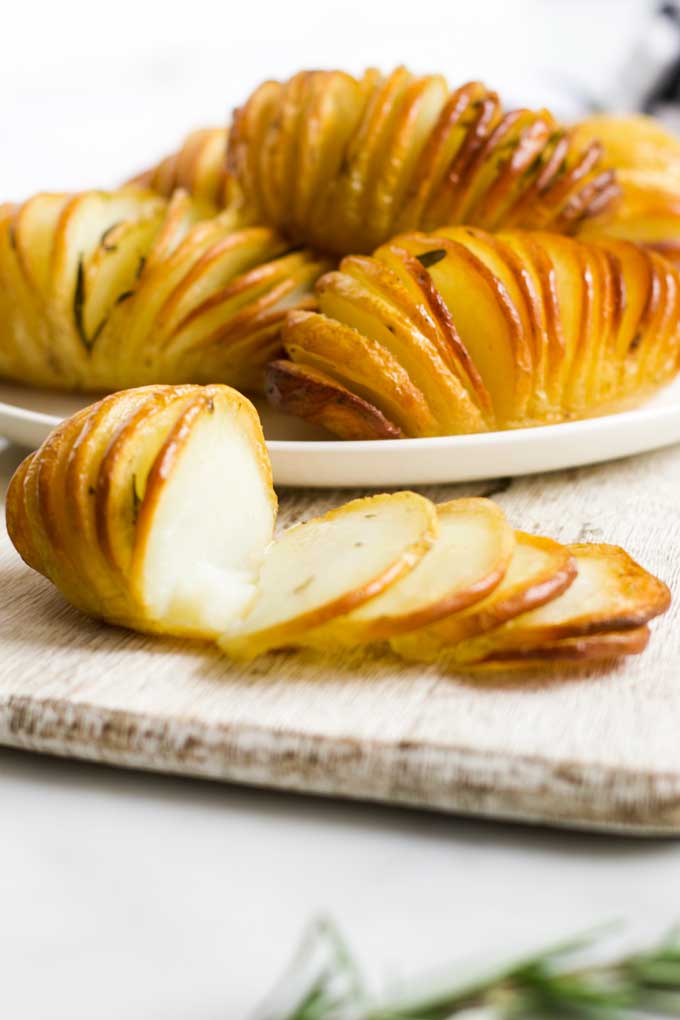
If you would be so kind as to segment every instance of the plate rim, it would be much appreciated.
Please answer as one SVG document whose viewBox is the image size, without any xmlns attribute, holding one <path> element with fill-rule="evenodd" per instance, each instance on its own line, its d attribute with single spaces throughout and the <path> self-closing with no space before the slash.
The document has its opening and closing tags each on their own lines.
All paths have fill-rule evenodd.
<svg viewBox="0 0 680 1020">
<path fill-rule="evenodd" d="M 680 405 L 669 404 L 658 407 L 642 406 L 623 411 L 565 422 L 488 432 L 414 438 L 374 440 L 285 440 L 269 439 L 265 441 L 270 449 L 281 452 L 291 452 L 304 449 L 318 453 L 337 453 L 340 449 L 348 454 L 379 449 L 389 451 L 388 456 L 399 450 L 429 449 L 457 445 L 463 447 L 509 445 L 530 440 L 539 441 L 549 435 L 555 435 L 556 431 L 565 436 L 576 436 L 581 432 L 588 432 L 597 423 L 597 428 L 608 431 L 641 419 L 662 421 L 680 415 Z M 66 418 L 0 401 L 0 415 L 54 428 Z M 93 403 L 102 398 L 97 397 Z"/>
</svg>

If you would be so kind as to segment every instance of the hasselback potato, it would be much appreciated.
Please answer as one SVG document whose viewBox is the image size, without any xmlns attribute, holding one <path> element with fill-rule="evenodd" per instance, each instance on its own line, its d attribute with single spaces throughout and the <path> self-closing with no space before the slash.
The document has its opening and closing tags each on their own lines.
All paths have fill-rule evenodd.
<svg viewBox="0 0 680 1020">
<path fill-rule="evenodd" d="M 147 190 L 128 187 L 117 192 L 38 195 L 19 206 L 0 206 L 0 377 L 39 386 L 84 391 L 104 391 L 150 383 L 225 382 L 246 390 L 260 388 L 263 365 L 280 349 L 280 322 L 287 308 L 308 305 L 312 283 L 330 264 L 303 250 L 291 250 L 290 243 L 270 227 L 243 227 L 230 209 L 206 221 L 186 193 L 178 190 L 169 202 Z"/>
<path fill-rule="evenodd" d="M 583 232 L 585 236 L 610 235 L 650 245 L 675 261 L 680 260 L 680 141 L 653 118 L 642 115 L 608 115 L 602 114 L 584 120 L 575 127 L 576 138 L 584 145 L 597 140 L 603 145 L 607 163 L 615 169 L 622 196 L 620 201 L 584 225 Z"/>
<path fill-rule="evenodd" d="M 267 391 L 272 404 L 327 427 L 343 438 L 419 437 L 522 427 L 591 416 L 630 407 L 676 375 L 680 351 L 680 273 L 656 252 L 614 238 L 587 242 L 541 232 L 503 232 L 493 235 L 468 227 L 442 229 L 435 234 L 408 233 L 379 248 L 373 256 L 349 256 L 316 284 L 320 312 L 290 312 L 283 330 L 289 361 L 277 360 L 267 370 Z"/>
<path fill-rule="evenodd" d="M 386 76 L 370 69 L 359 80 L 341 71 L 302 71 L 284 83 L 264 82 L 235 113 L 228 143 L 229 166 L 260 222 L 271 223 L 295 240 L 335 254 L 366 253 L 398 232 L 410 229 L 432 230 L 444 224 L 469 223 L 489 230 L 516 227 L 572 232 L 586 219 L 613 203 L 619 194 L 613 173 L 601 161 L 598 142 L 580 143 L 545 110 L 504 110 L 496 93 L 477 81 L 451 91 L 442 75 L 416 77 L 402 67 Z"/>
<path fill-rule="evenodd" d="M 208 386 L 154 386 L 116 393 L 74 415 L 53 431 L 41 448 L 24 461 L 12 479 L 7 498 L 7 528 L 14 544 L 25 562 L 50 579 L 72 603 L 89 615 L 144 631 L 212 637 L 220 633 L 225 621 L 243 612 L 255 594 L 257 576 L 267 544 L 272 540 L 276 508 L 269 461 L 257 413 L 247 399 L 224 385 Z"/>
<path fill-rule="evenodd" d="M 553 661 L 589 661 L 642 651 L 648 641 L 648 622 L 669 607 L 670 590 L 617 546 L 584 544 L 565 547 L 551 539 L 514 531 L 500 507 L 485 498 L 466 498 L 435 505 L 422 495 L 406 491 L 360 498 L 274 534 L 277 505 L 267 451 L 256 411 L 247 399 L 227 386 L 147 386 L 112 394 L 64 421 L 18 468 L 9 486 L 5 510 L 9 536 L 25 562 L 51 580 L 71 603 L 90 616 L 145 632 L 216 640 L 231 657 L 246 661 L 269 650 L 306 646 L 326 653 L 389 641 L 393 650 L 409 659 L 450 662 L 456 670 L 545 665 Z"/>
</svg>

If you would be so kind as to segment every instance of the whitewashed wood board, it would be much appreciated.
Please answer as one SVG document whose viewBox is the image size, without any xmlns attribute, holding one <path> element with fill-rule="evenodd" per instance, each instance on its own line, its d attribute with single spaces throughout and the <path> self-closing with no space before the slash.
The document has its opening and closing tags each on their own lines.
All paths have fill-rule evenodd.
<svg viewBox="0 0 680 1020">
<path fill-rule="evenodd" d="M 656 625 L 646 653 L 619 665 L 545 675 L 538 673 L 469 677 L 406 664 L 383 653 L 325 660 L 311 654 L 273 654 L 246 668 L 235 666 L 207 646 L 142 637 L 84 619 L 46 582 L 23 565 L 3 532 L 0 538 L 0 744 L 119 765 L 313 793 L 379 800 L 461 813 L 639 833 L 680 833 L 680 632 L 677 603 Z M 517 480 L 424 490 L 438 500 L 468 493 L 494 494 L 517 527 L 567 540 L 604 540 L 619 543 L 677 590 L 680 582 L 680 447 L 603 466 Z M 282 495 L 282 525 L 349 498 L 348 491 L 317 494 L 294 491 Z"/>
</svg>

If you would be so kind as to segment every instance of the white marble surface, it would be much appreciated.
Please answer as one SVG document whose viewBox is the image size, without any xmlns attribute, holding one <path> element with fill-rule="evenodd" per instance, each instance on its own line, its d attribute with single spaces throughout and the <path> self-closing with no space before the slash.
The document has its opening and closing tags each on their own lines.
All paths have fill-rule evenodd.
<svg viewBox="0 0 680 1020">
<path fill-rule="evenodd" d="M 306 919 L 320 908 L 334 913 L 377 980 L 484 949 L 531 942 L 619 915 L 652 930 L 680 917 L 680 846 L 670 841 L 639 842 L 511 827 L 128 773 L 0 750 L 0 1013 L 14 1020 L 238 1020 L 246 1016 L 289 955 Z M 343 2 L 230 5 L 205 3 L 148 5 L 122 0 L 115 7 L 67 1 L 49 6 L 30 0 L 3 12 L 3 57 L 0 63 L 1 195 L 18 198 L 35 190 L 113 183 L 168 148 L 193 124 L 216 122 L 261 76 L 283 74 L 301 65 L 388 66 L 401 58 L 419 69 L 443 69 L 452 80 L 481 75 L 526 99 L 539 80 L 543 99 L 558 92 L 565 77 L 596 94 L 610 82 L 639 26 L 643 3 L 619 0 L 453 4 L 445 0 L 409 5 Z M 11 448 L 0 450 L 0 475 L 5 482 L 20 454 Z"/>
</svg>

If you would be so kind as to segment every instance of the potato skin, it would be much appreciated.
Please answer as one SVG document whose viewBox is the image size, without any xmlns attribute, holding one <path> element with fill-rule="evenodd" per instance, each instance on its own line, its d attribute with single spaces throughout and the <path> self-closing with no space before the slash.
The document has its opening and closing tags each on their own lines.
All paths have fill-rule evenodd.
<svg viewBox="0 0 680 1020">
<path fill-rule="evenodd" d="M 312 424 L 322 426 L 337 437 L 348 440 L 383 439 L 403 439 L 403 433 L 376 408 L 319 370 L 299 365 L 287 360 L 277 360 L 266 366 L 265 393 L 271 405 L 284 412 L 303 418 Z"/>
<path fill-rule="evenodd" d="M 332 381 L 326 388 L 299 387 L 293 400 L 274 395 L 279 408 L 321 421 L 328 405 L 326 427 L 345 438 L 345 419 L 333 418 L 339 386 L 357 395 L 393 422 L 405 437 L 462 434 L 550 424 L 620 411 L 635 406 L 673 378 L 680 368 L 680 271 L 656 253 L 618 238 L 577 239 L 540 231 L 505 231 L 492 235 L 472 227 L 446 227 L 433 234 L 408 232 L 379 247 L 372 256 L 349 256 L 317 282 L 318 311 L 289 313 L 282 333 L 287 355 L 301 369 L 319 370 Z M 376 438 L 374 419 L 353 415 L 351 438 Z M 274 371 L 292 378 L 294 372 L 279 365 Z"/>
<path fill-rule="evenodd" d="M 386 76 L 371 68 L 359 79 L 340 71 L 303 71 L 284 82 L 266 81 L 235 111 L 228 144 L 228 167 L 260 221 L 274 224 L 292 239 L 335 254 L 366 253 L 398 232 L 411 229 L 433 230 L 443 224 L 468 223 L 489 230 L 512 227 L 575 232 L 583 221 L 613 204 L 619 195 L 614 175 L 603 163 L 598 142 L 579 142 L 545 110 L 504 110 L 497 94 L 476 81 L 451 90 L 441 75 L 417 77 L 401 66 Z"/>
</svg>

